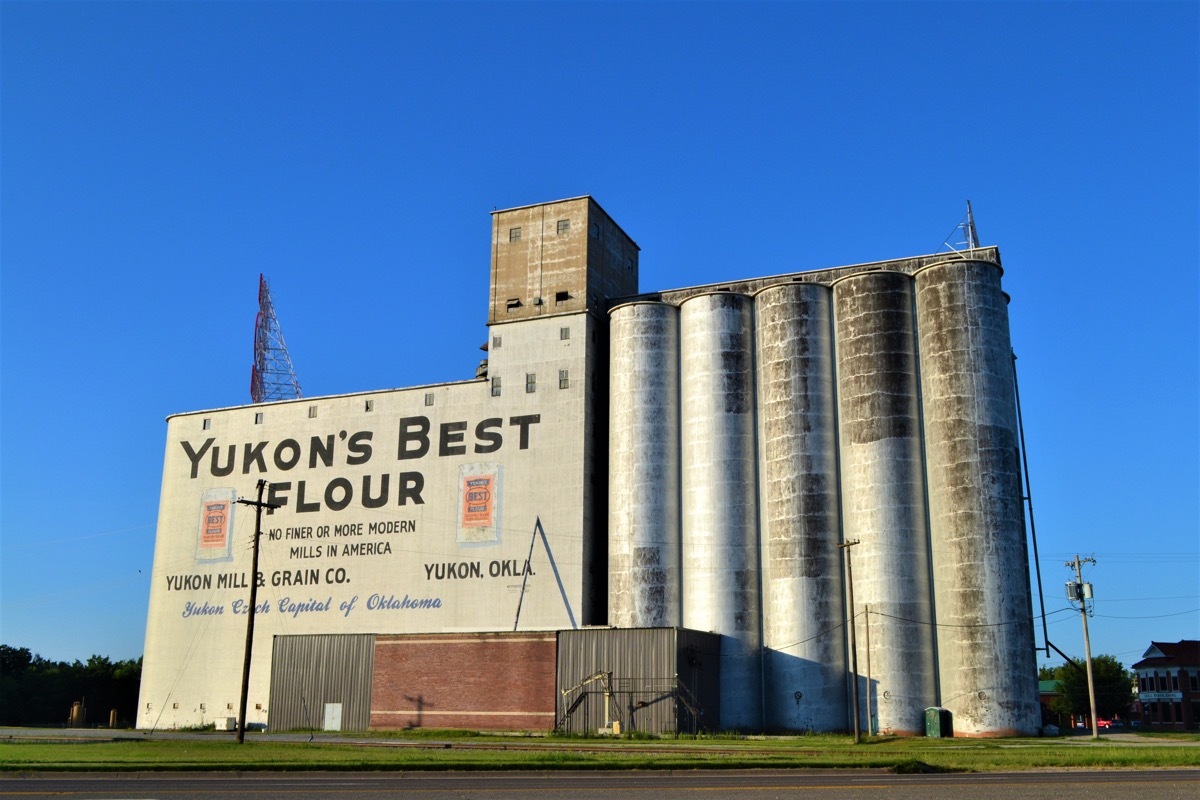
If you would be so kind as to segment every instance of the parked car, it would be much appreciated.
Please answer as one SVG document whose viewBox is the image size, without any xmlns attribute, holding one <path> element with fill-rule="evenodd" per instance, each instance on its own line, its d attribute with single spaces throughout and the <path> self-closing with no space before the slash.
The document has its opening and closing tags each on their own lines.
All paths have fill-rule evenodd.
<svg viewBox="0 0 1200 800">
<path fill-rule="evenodd" d="M 1113 721 L 1104 719 L 1097 717 L 1096 724 L 1098 730 L 1110 730 L 1113 726 Z"/>
</svg>

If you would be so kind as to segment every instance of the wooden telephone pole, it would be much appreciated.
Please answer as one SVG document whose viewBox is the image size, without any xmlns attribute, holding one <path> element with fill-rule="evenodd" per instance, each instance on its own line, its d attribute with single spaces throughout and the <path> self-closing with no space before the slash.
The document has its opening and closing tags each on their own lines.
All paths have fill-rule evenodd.
<svg viewBox="0 0 1200 800">
<path fill-rule="evenodd" d="M 240 698 L 237 738 L 239 744 L 244 743 L 246 723 L 249 677 L 251 665 L 253 637 L 258 580 L 259 545 L 261 533 L 261 516 L 264 508 L 273 510 L 281 506 L 263 502 L 263 493 L 268 484 L 261 478 L 257 484 L 257 500 L 238 499 L 237 503 L 256 507 L 255 529 L 252 550 L 253 554 L 250 581 L 250 592 L 246 638 Z"/>
<path fill-rule="evenodd" d="M 861 743 L 859 690 L 858 679 L 857 651 L 855 637 L 855 618 L 853 584 L 851 557 L 851 547 L 860 543 L 860 539 L 854 539 L 838 545 L 846 553 L 846 568 L 848 599 L 849 608 L 847 612 L 848 628 L 848 642 L 850 651 L 851 667 L 853 719 L 853 735 L 855 744 Z"/>
<path fill-rule="evenodd" d="M 1091 738 L 1099 739 L 1093 670 L 1088 623 L 1087 600 L 1092 597 L 1091 585 L 1082 582 L 1082 563 L 1096 564 L 1094 557 L 1081 559 L 1077 554 L 1074 560 L 1064 564 L 1070 568 L 1074 568 L 1076 575 L 1076 581 L 1072 586 L 1072 595 L 1079 601 L 1083 630 L 1091 723 Z"/>
</svg>

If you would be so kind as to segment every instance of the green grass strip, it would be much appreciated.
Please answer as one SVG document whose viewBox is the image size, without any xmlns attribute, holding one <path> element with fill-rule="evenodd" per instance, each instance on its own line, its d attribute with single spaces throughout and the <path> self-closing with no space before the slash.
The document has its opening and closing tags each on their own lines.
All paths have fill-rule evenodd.
<svg viewBox="0 0 1200 800">
<path fill-rule="evenodd" d="M 967 771 L 1014 771 L 1050 768 L 1094 769 L 1200 767 L 1200 738 L 1179 737 L 1159 746 L 1144 738 L 1131 743 L 1072 741 L 1068 739 L 1016 739 L 994 740 L 874 738 L 855 746 L 849 737 L 825 736 L 636 740 L 545 737 L 443 737 L 354 736 L 357 742 L 281 741 L 268 734 L 254 734 L 241 746 L 225 737 L 193 740 L 147 738 L 88 742 L 15 739 L 0 743 L 0 771 L 264 770 L 468 770 L 778 768 L 880 768 L 903 772 Z"/>
</svg>

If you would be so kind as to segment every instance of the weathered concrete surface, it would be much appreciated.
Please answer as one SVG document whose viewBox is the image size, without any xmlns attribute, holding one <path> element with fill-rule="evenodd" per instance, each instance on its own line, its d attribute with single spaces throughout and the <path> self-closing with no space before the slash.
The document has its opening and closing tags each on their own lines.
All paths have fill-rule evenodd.
<svg viewBox="0 0 1200 800">
<path fill-rule="evenodd" d="M 662 303 L 636 303 L 614 309 L 611 315 L 609 477 L 609 624 L 619 627 L 673 627 L 682 625 L 680 605 L 680 555 L 679 308 Z"/>
<path fill-rule="evenodd" d="M 864 680 L 869 658 L 872 687 L 862 684 L 861 697 L 871 697 L 871 710 L 881 732 L 916 733 L 924 731 L 923 711 L 936 698 L 923 467 L 911 277 L 895 272 L 872 272 L 852 276 L 834 285 L 843 535 L 846 541 L 859 540 L 853 551 L 856 634 L 860 680 Z"/>
<path fill-rule="evenodd" d="M 717 294 L 694 297 L 681 306 L 683 626 L 722 634 L 721 726 L 732 729 L 753 730 L 761 728 L 760 612 L 755 439 L 755 393 L 753 359 L 752 301 L 743 295 Z"/>
<path fill-rule="evenodd" d="M 840 532 L 833 366 L 831 289 L 817 284 L 789 283 L 767 289 L 755 296 L 760 495 L 760 530 L 762 561 L 764 724 L 767 730 L 839 730 L 847 725 L 847 697 L 842 568 L 838 546 Z"/>
<path fill-rule="evenodd" d="M 593 199 L 586 196 L 492 212 L 492 247 L 489 325 L 589 310 L 602 317 L 608 299 L 637 293 L 639 247 Z"/>
<path fill-rule="evenodd" d="M 935 605 L 938 628 L 938 659 L 942 705 L 952 710 L 955 735 L 1036 735 L 1040 721 L 1017 441 L 1013 377 L 1006 300 L 1000 286 L 1000 269 L 992 264 L 957 260 L 918 271 L 916 279 Z"/>
</svg>

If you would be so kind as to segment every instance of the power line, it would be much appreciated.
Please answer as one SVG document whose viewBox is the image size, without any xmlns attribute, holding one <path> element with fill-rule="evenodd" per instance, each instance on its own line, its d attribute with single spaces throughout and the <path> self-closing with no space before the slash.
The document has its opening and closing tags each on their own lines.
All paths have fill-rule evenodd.
<svg viewBox="0 0 1200 800">
<path fill-rule="evenodd" d="M 1146 619 L 1158 619 L 1193 614 L 1200 612 L 1200 608 L 1168 614 L 1149 616 L 1119 616 L 1092 614 L 1100 618 L 1133 620 Z"/>
</svg>

